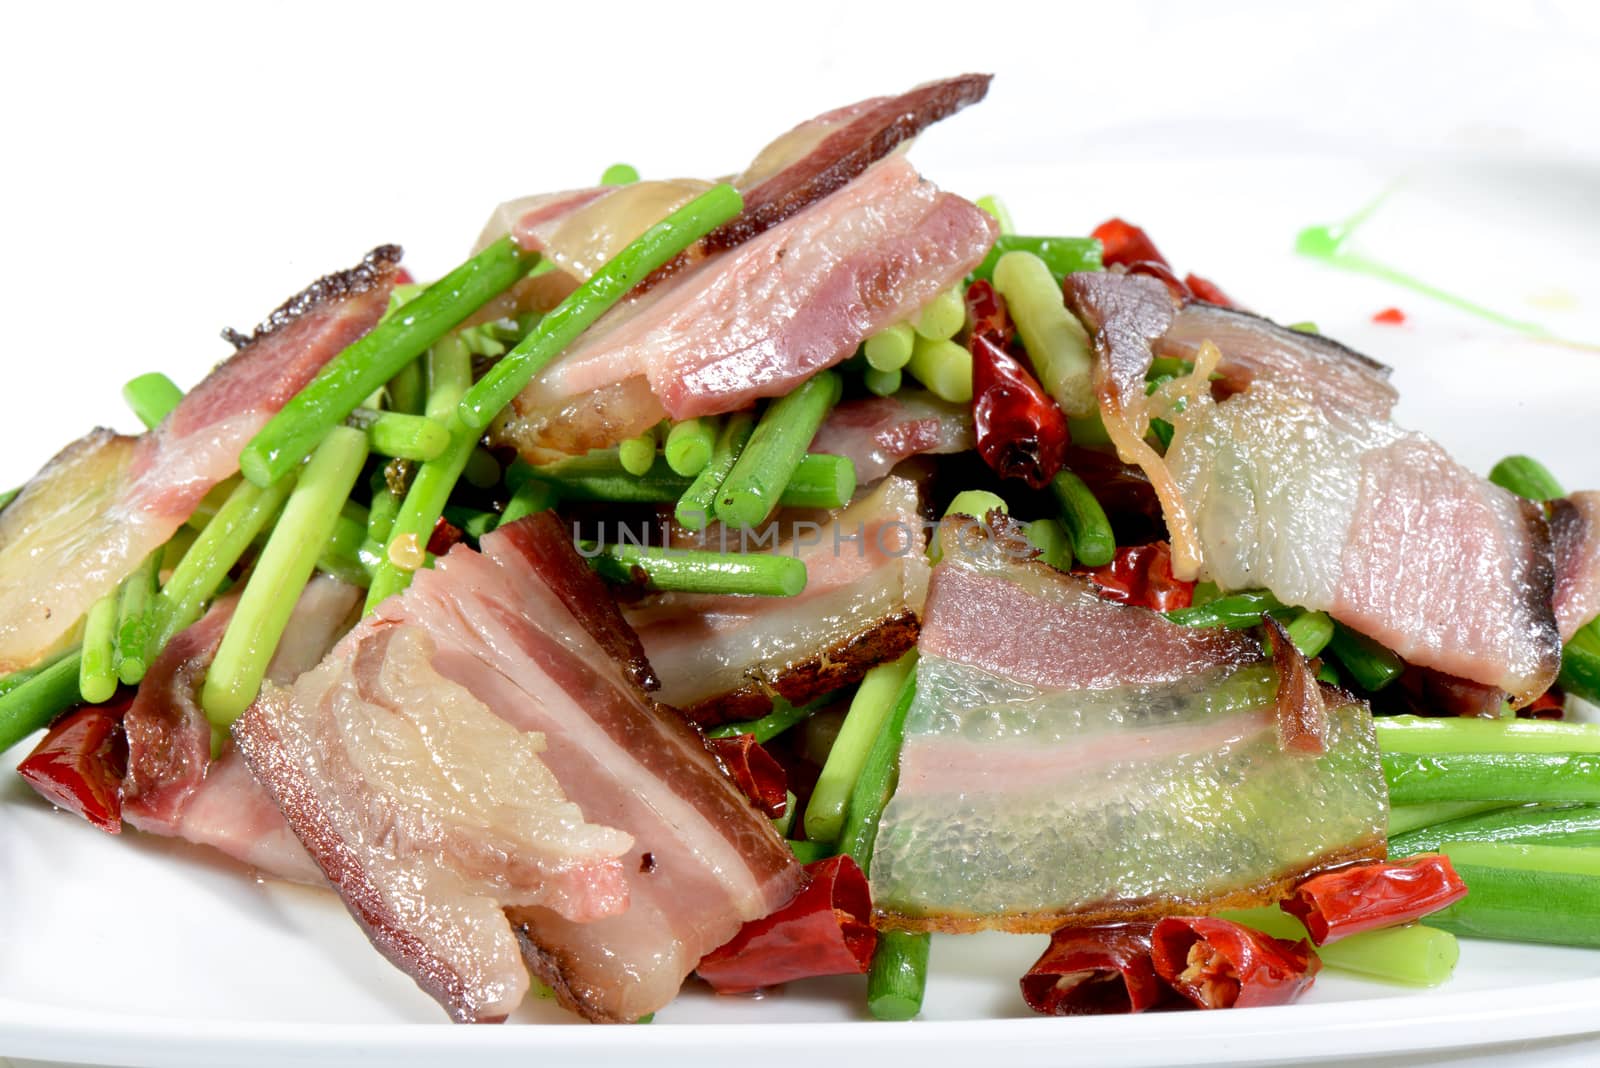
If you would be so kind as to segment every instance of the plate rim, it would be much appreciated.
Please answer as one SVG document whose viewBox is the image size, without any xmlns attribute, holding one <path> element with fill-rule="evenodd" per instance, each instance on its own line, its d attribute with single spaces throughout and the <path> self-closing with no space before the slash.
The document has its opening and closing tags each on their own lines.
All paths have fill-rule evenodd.
<svg viewBox="0 0 1600 1068">
<path fill-rule="evenodd" d="M 1096 1056 L 1113 1054 L 1126 1065 L 1170 1063 L 1174 1047 L 1186 1048 L 1186 1063 L 1264 1063 L 1473 1048 L 1526 1040 L 1600 1035 L 1600 976 L 1523 987 L 1510 997 L 1501 989 L 1469 991 L 1421 1002 L 1402 997 L 1256 1008 L 1242 1012 L 1189 1012 L 1120 1016 L 919 1021 L 902 1028 L 874 1021 L 695 1023 L 636 1026 L 538 1026 L 464 1027 L 448 1023 L 314 1024 L 93 1013 L 0 996 L 0 1056 L 118 1065 L 212 1065 L 225 1049 L 230 1064 L 345 1063 L 356 1053 L 405 1052 L 400 1063 L 426 1063 L 439 1056 L 472 1055 L 474 1065 L 525 1064 L 528 1053 L 576 1057 L 598 1053 L 709 1057 L 749 1056 L 751 1034 L 761 1035 L 764 1061 L 771 1065 L 814 1064 L 819 1049 L 827 1049 L 834 1068 L 870 1063 L 881 1066 L 885 1055 L 952 1054 L 962 1047 L 976 1053 L 1004 1040 L 1007 1065 L 1059 1063 L 1068 1039 L 1073 1059 L 1091 1062 Z"/>
</svg>

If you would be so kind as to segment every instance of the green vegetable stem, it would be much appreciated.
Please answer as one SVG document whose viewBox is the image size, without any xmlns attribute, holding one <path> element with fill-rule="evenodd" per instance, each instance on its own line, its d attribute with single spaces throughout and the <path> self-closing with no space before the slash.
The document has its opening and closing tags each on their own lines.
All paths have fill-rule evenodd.
<svg viewBox="0 0 1600 1068">
<path fill-rule="evenodd" d="M 481 431 L 547 365 L 597 319 L 650 274 L 717 227 L 733 219 L 743 208 L 742 198 L 730 184 L 715 186 L 646 230 L 538 322 L 527 337 L 501 359 L 463 399 L 460 405 L 461 419 L 470 428 Z"/>
<path fill-rule="evenodd" d="M 241 453 L 240 466 L 246 478 L 264 489 L 292 471 L 322 442 L 332 428 L 344 421 L 368 398 L 485 303 L 523 276 L 538 259 L 507 237 L 497 241 L 446 275 L 329 362 L 251 441 Z"/>
</svg>

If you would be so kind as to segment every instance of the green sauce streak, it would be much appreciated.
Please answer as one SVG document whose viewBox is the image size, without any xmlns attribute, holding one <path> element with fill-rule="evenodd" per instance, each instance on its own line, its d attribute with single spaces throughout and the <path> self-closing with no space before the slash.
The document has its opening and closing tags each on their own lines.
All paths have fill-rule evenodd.
<svg viewBox="0 0 1600 1068">
<path fill-rule="evenodd" d="M 1295 248 L 1297 253 L 1336 267 L 1383 280 L 1487 320 L 1534 337 L 1554 339 L 1552 332 L 1537 324 L 1509 316 L 1447 291 L 1345 248 L 1347 243 L 1388 196 L 1385 192 L 1344 222 L 1304 228 L 1296 237 Z"/>
</svg>

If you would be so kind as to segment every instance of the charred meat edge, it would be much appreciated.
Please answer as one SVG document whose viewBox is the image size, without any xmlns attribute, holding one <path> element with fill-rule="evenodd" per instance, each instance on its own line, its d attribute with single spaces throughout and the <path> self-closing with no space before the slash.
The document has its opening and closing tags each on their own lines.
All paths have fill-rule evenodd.
<svg viewBox="0 0 1600 1068">
<path fill-rule="evenodd" d="M 872 666 L 898 658 L 916 645 L 920 621 L 911 609 L 902 609 L 872 626 L 848 636 L 803 661 L 786 665 L 776 679 L 755 679 L 740 688 L 702 701 L 683 709 L 688 719 L 702 727 L 714 727 L 726 723 L 757 719 L 771 711 L 776 697 L 798 706 L 852 683 L 859 682 Z"/>
<path fill-rule="evenodd" d="M 603 1024 L 624 1024 L 636 1022 L 625 1017 L 605 1012 L 591 999 L 586 998 L 575 985 L 566 978 L 569 973 L 576 970 L 568 955 L 548 950 L 532 938 L 528 923 L 513 923 L 513 929 L 521 950 L 523 959 L 531 974 L 552 991 L 558 1004 L 589 1022 Z"/>
<path fill-rule="evenodd" d="M 849 183 L 905 141 L 918 135 L 927 127 L 984 98 L 993 75 L 967 74 L 919 86 L 899 96 L 885 98 L 824 138 L 820 145 L 747 191 L 743 212 L 652 273 L 633 292 L 642 293 L 685 267 L 709 255 L 736 247 L 780 224 Z"/>
<path fill-rule="evenodd" d="M 1279 678 L 1275 701 L 1277 730 L 1282 751 L 1313 755 L 1325 753 L 1329 727 L 1327 698 L 1339 692 L 1316 679 L 1310 666 L 1293 641 L 1283 623 L 1269 614 L 1263 617 L 1270 657 Z"/>
<path fill-rule="evenodd" d="M 1198 307 L 1227 316 L 1233 316 L 1253 321 L 1269 333 L 1293 333 L 1298 342 L 1319 350 L 1336 362 L 1346 362 L 1374 372 L 1384 379 L 1389 379 L 1393 372 L 1392 367 L 1335 339 L 1319 333 L 1300 332 L 1259 314 L 1236 307 L 1230 307 L 1192 298 L 1182 302 L 1179 312 L 1188 307 Z"/>
<path fill-rule="evenodd" d="M 366 292 L 380 285 L 399 265 L 404 250 L 397 244 L 385 244 L 371 250 L 357 266 L 323 276 L 284 302 L 257 325 L 249 335 L 227 327 L 221 335 L 238 350 L 261 340 L 288 326 L 313 309 L 323 304 Z"/>
<path fill-rule="evenodd" d="M 734 247 L 770 229 L 847 184 L 878 160 L 929 126 L 984 98 L 993 75 L 968 74 L 922 85 L 896 97 L 887 98 L 828 135 L 814 151 L 753 187 L 741 214 L 706 237 L 705 247 L 713 251 Z"/>
<path fill-rule="evenodd" d="M 547 513 L 539 517 L 527 517 L 520 522 L 519 532 L 525 537 L 524 546 L 541 578 L 561 602 L 597 643 L 622 666 L 626 677 L 644 695 L 660 688 L 660 682 L 648 660 L 639 636 L 625 620 L 613 594 L 602 579 L 580 560 L 575 567 L 569 558 L 576 555 L 571 536 L 561 521 Z"/>
</svg>

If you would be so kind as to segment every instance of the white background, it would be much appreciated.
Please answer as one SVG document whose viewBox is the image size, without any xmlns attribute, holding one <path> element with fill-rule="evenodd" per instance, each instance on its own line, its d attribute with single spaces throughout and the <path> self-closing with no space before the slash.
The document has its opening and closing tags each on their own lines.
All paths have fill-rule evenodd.
<svg viewBox="0 0 1600 1068">
<path fill-rule="evenodd" d="M 1529 344 L 1411 295 L 1293 258 L 1287 251 L 1298 226 L 1340 218 L 1408 174 L 1420 206 L 1392 219 L 1399 251 L 1431 250 L 1429 268 L 1516 315 L 1563 315 L 1566 335 L 1600 341 L 1600 138 L 1600 6 L 1587 3 L 1329 4 L 870 4 L 860 0 L 794 5 L 465 4 L 8 6 L 0 15 L 0 345 L 0 488 L 20 481 L 61 444 L 97 422 L 133 427 L 116 394 L 127 377 L 161 368 L 187 387 L 229 349 L 216 336 L 223 326 L 247 327 L 315 275 L 350 264 L 375 243 L 399 241 L 423 278 L 457 262 L 498 200 L 592 182 L 609 162 L 627 160 L 649 176 L 726 174 L 787 125 L 830 107 L 964 69 L 998 74 L 988 101 L 925 135 L 913 157 L 927 175 L 964 194 L 1005 193 L 1025 230 L 1079 233 L 1115 212 L 1147 224 L 1179 267 L 1207 273 L 1252 305 L 1287 320 L 1305 319 L 1397 365 L 1403 420 L 1438 436 L 1478 469 L 1515 447 L 1543 455 L 1571 485 L 1600 485 L 1591 421 L 1600 398 L 1600 358 L 1590 351 Z M 0 877 L 16 856 L 23 914 L 0 919 L 0 997 L 45 990 L 70 1003 L 77 961 L 7 960 L 7 948 L 80 929 L 85 953 L 131 954 L 124 992 L 98 985 L 86 1003 L 181 1015 L 187 997 L 213 1022 L 248 1015 L 270 1022 L 279 961 L 300 961 L 305 980 L 288 1000 L 337 1019 L 434 1019 L 431 1008 L 381 985 L 399 983 L 333 909 L 276 913 L 233 874 L 144 841 L 113 842 L 40 810 L 22 790 L 0 798 Z M 1522 998 L 1552 970 L 1518 946 L 1510 973 L 1482 946 L 1469 946 L 1460 986 Z M 80 915 L 105 897 L 93 880 L 111 867 L 135 924 L 85 928 Z M 975 977 L 929 994 L 942 1015 L 966 1015 L 974 997 L 1004 1000 L 1004 982 Z M 1596 1051 L 1560 1042 L 1527 1053 L 1525 1063 L 1579 1062 Z M 1383 999 L 1386 990 L 1329 980 L 1313 1000 Z M 230 1006 L 230 975 L 259 961 L 250 1007 Z M 1413 321 L 1402 330 L 1371 325 L 1371 312 L 1399 302 Z M 695 1019 L 748 1017 L 757 1007 L 688 1006 Z M 1600 973 L 1590 955 L 1561 956 L 1563 978 Z M 164 982 L 138 985 L 138 962 L 157 953 Z M 211 935 L 250 949 L 241 963 L 217 958 Z M 205 918 L 184 939 L 183 909 Z"/>
</svg>

